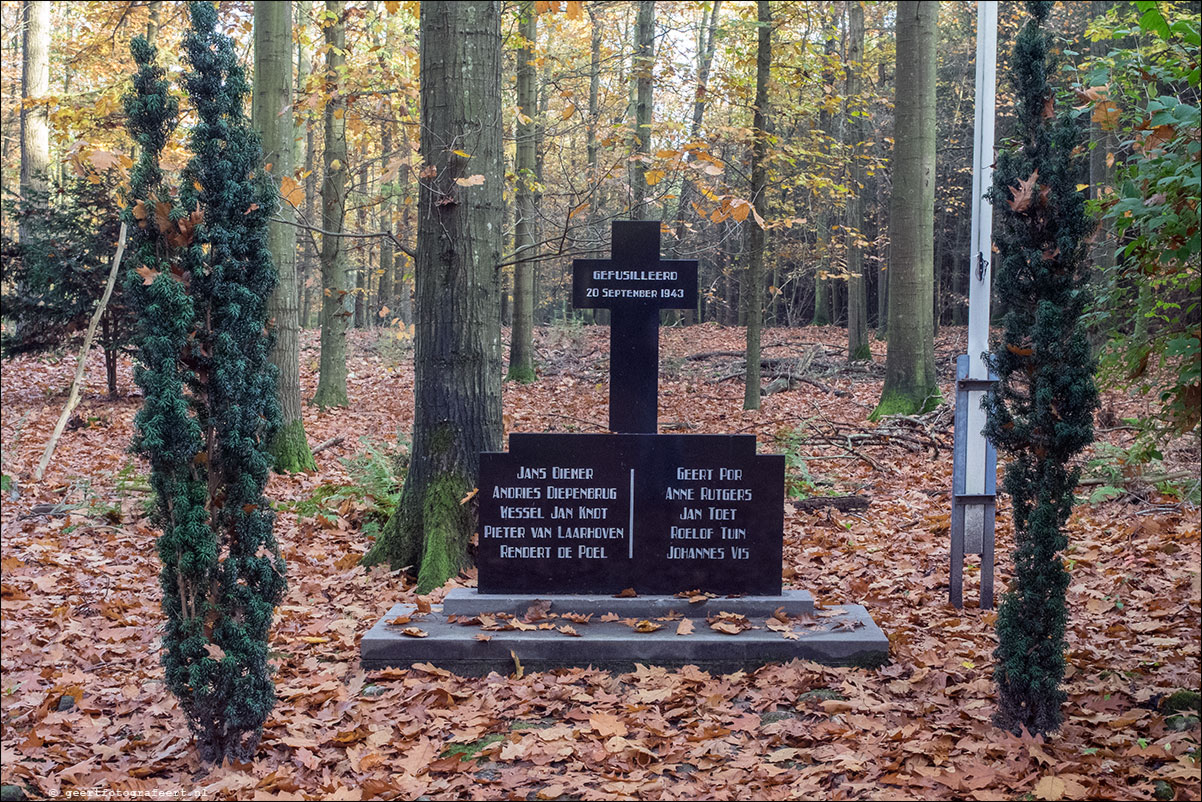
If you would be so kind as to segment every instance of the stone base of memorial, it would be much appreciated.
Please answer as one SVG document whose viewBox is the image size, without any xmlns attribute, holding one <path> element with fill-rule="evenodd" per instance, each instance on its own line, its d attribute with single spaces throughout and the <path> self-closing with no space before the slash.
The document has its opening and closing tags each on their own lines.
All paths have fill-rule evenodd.
<svg viewBox="0 0 1202 802">
<path fill-rule="evenodd" d="M 787 590 L 779 596 L 708 599 L 703 603 L 663 596 L 629 598 L 479 594 L 476 590 L 456 589 L 423 617 L 411 605 L 397 604 L 360 641 L 364 669 L 403 668 L 426 662 L 465 675 L 514 672 L 518 661 L 526 672 L 578 666 L 617 671 L 632 671 L 638 664 L 671 667 L 694 665 L 716 673 L 752 669 L 767 663 L 803 659 L 830 665 L 878 666 L 888 660 L 888 640 L 861 605 L 846 605 L 816 610 L 808 592 Z M 738 630 L 745 625 L 753 627 L 731 634 L 711 627 L 710 622 Z M 423 632 L 425 638 L 402 634 L 413 627 Z M 679 634 L 682 620 L 689 621 L 690 634 Z"/>
</svg>

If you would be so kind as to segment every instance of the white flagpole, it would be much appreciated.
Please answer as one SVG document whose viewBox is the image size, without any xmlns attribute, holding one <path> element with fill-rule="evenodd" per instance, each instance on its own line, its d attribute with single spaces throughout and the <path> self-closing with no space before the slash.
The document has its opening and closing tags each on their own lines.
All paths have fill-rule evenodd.
<svg viewBox="0 0 1202 802">
<path fill-rule="evenodd" d="M 977 41 L 971 243 L 969 258 L 969 302 L 967 355 L 958 361 L 957 378 L 956 443 L 953 478 L 951 601 L 958 607 L 962 604 L 963 556 L 967 553 L 981 554 L 981 607 L 991 607 L 993 592 L 994 494 L 996 455 L 982 433 L 986 418 L 980 404 L 988 386 L 988 368 L 982 356 L 989 348 L 992 207 L 983 196 L 992 184 L 996 93 L 997 6 L 996 0 L 978 0 Z"/>
<path fill-rule="evenodd" d="M 971 256 L 969 290 L 968 354 L 970 359 L 970 378 L 985 379 L 987 374 L 981 354 L 989 349 L 988 334 L 990 299 L 992 206 L 982 197 L 992 184 L 996 94 L 997 6 L 996 0 L 986 0 L 978 3 L 973 182 L 972 188 L 973 214 L 971 229 Z"/>
</svg>

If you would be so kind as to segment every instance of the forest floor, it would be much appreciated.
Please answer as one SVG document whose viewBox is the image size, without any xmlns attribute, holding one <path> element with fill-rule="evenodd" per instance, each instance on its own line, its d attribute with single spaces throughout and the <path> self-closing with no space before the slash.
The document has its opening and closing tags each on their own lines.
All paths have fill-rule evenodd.
<svg viewBox="0 0 1202 802">
<path fill-rule="evenodd" d="M 621 675 L 578 669 L 465 679 L 432 666 L 364 673 L 358 665 L 358 639 L 397 601 L 414 601 L 413 583 L 400 573 L 359 567 L 372 499 L 349 488 L 404 447 L 412 422 L 411 354 L 388 332 L 355 332 L 350 361 L 350 409 L 305 414 L 310 443 L 346 438 L 318 454 L 318 473 L 272 478 L 268 494 L 283 507 L 276 524 L 290 578 L 271 642 L 279 695 L 255 763 L 208 768 L 197 763 L 182 716 L 162 680 L 155 532 L 145 516 L 145 465 L 127 452 L 138 399 L 127 361 L 121 364 L 119 400 L 103 398 L 103 362 L 93 354 L 84 398 L 41 483 L 30 478 L 65 399 L 75 357 L 11 359 L 3 369 L 3 472 L 17 481 L 3 493 L 2 781 L 37 797 L 113 798 L 115 794 L 253 799 L 510 798 L 794 799 L 803 798 L 1199 799 L 1199 719 L 1170 715 L 1163 702 L 1176 691 L 1200 686 L 1199 510 L 1150 488 L 1077 508 L 1069 525 L 1070 617 L 1065 725 L 1053 738 L 1015 737 L 992 727 L 994 612 L 978 609 L 976 565 L 967 569 L 964 610 L 947 603 L 951 416 L 946 407 L 917 421 L 885 421 L 900 436 L 859 439 L 855 455 L 834 444 L 841 433 L 878 431 L 866 420 L 883 383 L 884 343 L 874 342 L 872 366 L 847 366 L 839 329 L 768 330 L 764 356 L 808 363 L 805 382 L 765 397 L 762 411 L 742 411 L 742 388 L 737 355 L 686 359 L 702 351 L 741 351 L 743 330 L 709 325 L 663 330 L 660 422 L 664 431 L 755 433 L 763 451 L 791 451 L 790 482 L 798 493 L 867 495 L 866 512 L 804 511 L 785 503 L 785 584 L 811 590 L 822 604 L 864 603 L 891 640 L 891 663 L 880 669 L 830 668 L 802 661 L 727 675 L 646 667 Z M 505 431 L 592 431 L 604 425 L 607 406 L 605 330 L 564 326 L 539 330 L 540 380 L 529 386 L 505 385 Z M 1144 407 L 1145 399 L 1107 394 L 1102 415 L 1105 440 L 1121 448 L 1132 434 L 1114 423 Z M 954 357 L 964 351 L 964 328 L 942 330 L 936 352 L 944 398 L 951 399 Z M 998 517 L 999 586 L 1006 586 L 1012 532 L 1004 500 Z M 316 333 L 306 332 L 301 362 L 306 394 L 316 387 Z M 1165 454 L 1168 463 L 1197 472 L 1198 454 L 1187 447 Z M 324 514 L 298 503 L 316 496 L 326 498 Z"/>
</svg>

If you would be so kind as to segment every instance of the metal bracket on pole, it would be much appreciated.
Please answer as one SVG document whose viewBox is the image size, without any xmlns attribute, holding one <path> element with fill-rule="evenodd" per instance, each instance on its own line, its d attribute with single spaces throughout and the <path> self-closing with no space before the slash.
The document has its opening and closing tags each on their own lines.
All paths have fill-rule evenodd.
<svg viewBox="0 0 1202 802">
<path fill-rule="evenodd" d="M 984 463 L 974 477 L 982 485 L 978 492 L 969 492 L 968 440 L 979 432 L 969 432 L 970 417 L 980 422 L 980 415 L 970 415 L 973 403 L 979 408 L 982 395 L 997 378 L 992 376 L 986 380 L 968 378 L 969 356 L 962 355 L 957 358 L 956 400 L 954 417 L 955 441 L 953 461 L 953 490 L 952 494 L 950 596 L 951 603 L 958 608 L 963 607 L 963 567 L 965 553 L 981 554 L 980 608 L 989 609 L 993 604 L 994 533 L 996 493 L 996 449 L 985 439 Z"/>
</svg>

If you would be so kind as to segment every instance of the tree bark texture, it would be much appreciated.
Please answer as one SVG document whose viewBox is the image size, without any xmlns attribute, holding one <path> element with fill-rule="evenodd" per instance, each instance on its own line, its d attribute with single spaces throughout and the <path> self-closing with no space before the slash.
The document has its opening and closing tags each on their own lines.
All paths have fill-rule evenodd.
<svg viewBox="0 0 1202 802">
<path fill-rule="evenodd" d="M 396 286 L 395 256 L 393 243 L 387 236 L 380 239 L 378 304 L 381 311 L 381 321 L 386 321 L 390 314 L 395 314 L 396 298 Z M 383 97 L 385 112 L 382 116 L 380 134 L 382 165 L 386 168 L 393 159 L 398 158 L 393 154 L 395 121 L 391 94 Z M 392 15 L 382 16 L 385 29 L 382 47 L 378 33 L 373 30 L 372 39 L 373 45 L 380 48 L 377 52 L 377 62 L 386 85 L 390 85 L 394 80 L 386 54 L 392 51 Z M 383 197 L 380 207 L 381 222 L 380 231 L 395 233 L 396 183 L 390 185 L 382 181 L 380 191 Z M 373 3 L 373 9 L 379 14 L 379 6 Z"/>
<path fill-rule="evenodd" d="M 1119 162 L 1120 143 L 1115 129 L 1104 129 L 1100 122 L 1092 122 L 1090 129 L 1092 148 L 1090 152 L 1090 198 L 1097 202 L 1104 197 L 1106 188 L 1113 188 L 1115 168 Z M 1099 219 L 1099 229 L 1095 237 L 1092 256 L 1096 275 L 1099 281 L 1103 274 L 1115 265 L 1115 253 L 1117 245 L 1115 241 L 1113 224 L 1106 216 Z M 1111 40 L 1102 39 L 1090 44 L 1091 56 L 1104 57 L 1112 47 L 1119 47 L 1130 42 L 1115 43 Z M 1104 16 L 1114 4 L 1114 0 L 1090 0 L 1091 16 L 1095 18 Z"/>
<path fill-rule="evenodd" d="M 702 25 L 698 34 L 697 74 L 690 131 L 690 141 L 698 141 L 701 134 L 707 98 L 708 79 L 716 46 L 716 35 L 721 4 L 721 0 L 714 0 L 708 13 L 703 13 Z M 683 258 L 683 247 L 686 231 L 685 220 L 690 211 L 692 200 L 696 193 L 694 186 L 688 175 L 682 175 L 680 197 L 678 201 L 675 228 L 676 240 L 674 250 L 675 258 Z M 699 292 L 699 304 L 703 295 Z"/>
<path fill-rule="evenodd" d="M 818 230 L 818 271 L 815 276 L 813 325 L 831 325 L 834 321 L 834 306 L 832 281 L 829 276 L 833 262 L 831 229 L 834 218 L 830 202 L 825 199 L 819 199 Z M 838 48 L 837 29 L 834 20 L 828 18 L 824 23 L 824 44 L 825 66 L 822 75 L 822 81 L 825 86 L 833 86 L 836 79 L 833 67 Z M 824 105 L 819 113 L 819 124 L 823 137 L 831 141 L 831 131 L 833 124 L 833 113 Z"/>
<path fill-rule="evenodd" d="M 322 285 L 321 328 L 321 350 L 318 385 L 313 403 L 323 410 L 348 405 L 346 350 L 347 329 L 354 312 L 354 297 L 348 284 L 346 242 L 339 234 L 343 231 L 348 180 L 345 114 L 346 104 L 339 70 L 345 66 L 345 0 L 326 0 L 326 10 L 336 18 L 325 30 L 327 79 L 335 88 L 325 107 L 324 176 L 322 194 L 322 230 L 331 233 L 322 235 L 321 263 Z"/>
<path fill-rule="evenodd" d="M 269 447 L 277 472 L 313 471 L 316 466 L 309 449 L 303 425 L 299 364 L 299 318 L 296 264 L 296 227 L 282 222 L 270 222 L 269 227 L 269 245 L 278 280 L 266 308 L 273 335 L 269 358 L 278 371 L 276 391 L 281 410 L 281 425 Z M 277 188 L 282 177 L 294 175 L 294 128 L 292 110 L 292 26 L 291 3 L 257 0 L 254 4 L 254 80 L 252 102 L 252 124 L 260 136 L 264 163 L 271 165 L 270 175 Z M 282 200 L 275 215 L 286 221 L 294 221 L 297 214 L 290 204 Z"/>
<path fill-rule="evenodd" d="M 514 245 L 519 257 L 514 266 L 513 311 L 508 379 L 528 383 L 535 381 L 533 342 L 534 277 L 536 233 L 536 199 L 533 184 L 536 180 L 536 127 L 534 118 L 538 115 L 534 50 L 537 37 L 537 17 L 532 0 L 524 0 L 520 8 L 520 34 L 523 40 L 522 48 L 518 51 L 516 72 L 518 112 L 516 142 L 516 213 Z"/>
<path fill-rule="evenodd" d="M 766 124 L 768 105 L 768 87 L 771 62 L 771 15 L 769 0 L 757 0 L 758 35 L 756 67 L 756 89 L 753 122 L 754 139 L 751 167 L 751 189 L 755 209 L 761 220 L 767 216 L 767 141 Z M 749 241 L 750 249 L 744 296 L 747 321 L 746 342 L 745 409 L 759 409 L 761 392 L 761 334 L 763 314 L 763 284 L 765 233 L 763 226 L 753 219 L 746 224 L 750 227 Z"/>
<path fill-rule="evenodd" d="M 430 176 L 419 184 L 416 271 L 415 391 L 412 457 L 397 508 L 364 562 L 389 562 L 393 567 L 418 566 L 418 590 L 425 593 L 459 572 L 468 563 L 468 545 L 475 526 L 474 506 L 463 502 L 477 481 L 480 453 L 501 448 L 501 356 L 499 330 L 499 272 L 504 208 L 502 200 L 503 168 L 501 91 L 501 4 L 493 1 L 467 3 L 427 0 L 421 4 L 421 170 Z M 483 184 L 460 185 L 455 179 L 484 175 Z M 472 154 L 470 161 L 456 154 L 456 149 Z"/>
<path fill-rule="evenodd" d="M 936 34 L 938 4 L 912 1 L 899 3 L 897 18 L 897 56 L 893 182 L 890 217 L 891 255 L 888 307 L 888 349 L 886 377 L 881 399 L 873 415 L 908 414 L 924 411 L 938 403 L 940 396 L 935 374 L 932 319 L 934 282 L 933 248 L 934 222 Z"/>
<path fill-rule="evenodd" d="M 862 197 L 864 192 L 860 145 L 864 140 L 863 111 L 860 96 L 862 81 L 864 37 L 864 8 L 858 0 L 848 3 L 848 40 L 846 74 L 846 95 L 849 111 L 857 112 L 855 116 L 848 114 L 847 137 L 849 145 L 851 195 L 848 200 L 847 211 L 848 228 L 851 230 L 847 261 L 848 279 L 847 303 L 848 357 L 852 360 L 862 360 L 871 358 L 869 344 L 866 289 L 863 273 L 863 250 L 861 245 L 865 226 Z"/>
<path fill-rule="evenodd" d="M 636 44 L 632 67 L 636 93 L 635 106 L 634 152 L 642 158 L 632 162 L 631 180 L 632 186 L 632 196 L 631 219 L 639 220 L 648 219 L 649 211 L 647 207 L 648 186 L 645 178 L 646 164 L 642 159 L 649 157 L 652 117 L 652 82 L 654 62 L 655 0 L 639 0 L 636 25 Z"/>
<path fill-rule="evenodd" d="M 29 201 L 31 194 L 40 195 L 48 190 L 49 150 L 48 108 L 44 102 L 49 89 L 50 3 L 36 0 L 25 0 L 22 5 L 23 36 L 22 41 L 22 85 L 20 189 L 22 197 Z M 28 239 L 27 227 L 33 224 L 33 217 L 21 224 L 20 239 Z"/>
</svg>

